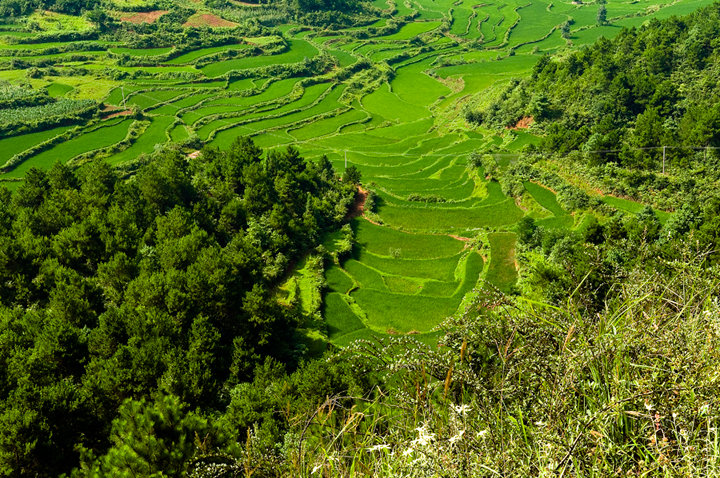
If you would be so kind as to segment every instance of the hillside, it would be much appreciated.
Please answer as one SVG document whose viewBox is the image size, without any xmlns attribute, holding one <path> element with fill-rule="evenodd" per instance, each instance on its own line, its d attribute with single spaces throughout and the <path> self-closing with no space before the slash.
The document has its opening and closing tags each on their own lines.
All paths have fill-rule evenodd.
<svg viewBox="0 0 720 478">
<path fill-rule="evenodd" d="M 249 2 L 227 1 L 104 0 L 80 2 L 0 0 L 0 167 L 0 474 L 10 476 L 357 476 L 718 475 L 717 433 L 717 237 L 720 202 L 717 197 L 717 35 L 720 7 L 708 0 L 472 3 L 446 0 Z"/>
<path fill-rule="evenodd" d="M 533 117 L 536 130 L 542 131 L 542 139 L 538 144 L 538 154 L 588 170 L 588 175 L 602 182 L 603 189 L 669 209 L 705 202 L 713 197 L 718 178 L 717 159 L 719 120 L 717 79 L 719 11 L 714 5 L 686 17 L 657 22 L 653 21 L 639 28 L 625 31 L 613 40 L 602 40 L 587 48 L 555 58 L 546 56 L 535 65 L 531 76 L 512 84 L 488 108 L 467 114 L 471 120 L 499 127 L 516 124 L 522 117 Z"/>
</svg>

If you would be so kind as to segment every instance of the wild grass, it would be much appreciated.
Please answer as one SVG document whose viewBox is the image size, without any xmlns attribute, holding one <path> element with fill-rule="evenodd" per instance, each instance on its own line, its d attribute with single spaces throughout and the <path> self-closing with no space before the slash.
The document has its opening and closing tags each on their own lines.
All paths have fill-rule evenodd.
<svg viewBox="0 0 720 478">
<path fill-rule="evenodd" d="M 440 349 L 406 337 L 365 340 L 347 347 L 341 355 L 356 365 L 355 374 L 379 374 L 382 384 L 373 394 L 356 397 L 348 407 L 347 397 L 330 397 L 313 413 L 298 421 L 305 440 L 288 452 L 287 463 L 297 476 L 414 476 L 661 476 L 665 477 L 720 476 L 720 410 L 718 406 L 720 346 L 718 271 L 703 264 L 701 257 L 669 264 L 668 273 L 661 276 L 640 270 L 634 272 L 600 314 L 587 314 L 570 299 L 560 308 L 498 296 L 487 291 L 459 318 L 449 323 Z"/>
</svg>

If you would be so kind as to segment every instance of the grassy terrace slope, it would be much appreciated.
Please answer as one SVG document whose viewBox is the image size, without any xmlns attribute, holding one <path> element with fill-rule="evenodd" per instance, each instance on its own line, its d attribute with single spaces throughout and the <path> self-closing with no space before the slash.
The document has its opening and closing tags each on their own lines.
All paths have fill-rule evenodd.
<svg viewBox="0 0 720 478">
<path fill-rule="evenodd" d="M 361 170 L 363 185 L 376 193 L 376 212 L 352 221 L 357 244 L 352 257 L 331 266 L 325 274 L 330 290 L 323 305 L 330 340 L 342 344 L 374 333 L 415 333 L 432 340 L 434 327 L 459 308 L 465 295 L 484 279 L 504 290 L 510 290 L 516 278 L 514 256 L 516 223 L 528 213 L 563 227 L 574 227 L 574 218 L 561 209 L 552 190 L 528 181 L 524 202 L 504 196 L 497 182 L 487 180 L 483 172 L 466 168 L 469 155 L 495 146 L 517 151 L 535 139 L 530 134 L 508 131 L 501 135 L 483 130 L 468 131 L 462 108 L 480 106 L 512 78 L 527 74 L 542 54 L 589 43 L 601 35 L 612 36 L 623 26 L 639 25 L 647 19 L 685 13 L 712 2 L 658 0 L 608 1 L 608 25 L 596 26 L 597 5 L 533 0 L 482 3 L 445 0 L 397 1 L 373 27 L 375 34 L 359 35 L 363 28 L 334 31 L 286 25 L 261 37 L 238 37 L 236 43 L 179 51 L 170 46 L 138 50 L 113 40 L 97 40 L 80 52 L 65 43 L 29 42 L 35 34 L 29 31 L 0 31 L 0 80 L 47 90 L 51 97 L 98 100 L 108 111 L 95 117 L 0 139 L 1 184 L 14 189 L 30 167 L 46 168 L 56 160 L 77 163 L 101 156 L 120 165 L 171 141 L 184 143 L 189 152 L 204 144 L 226 148 L 238 135 L 250 135 L 262 148 L 295 145 L 310 159 L 326 154 L 340 172 L 347 162 Z M 609 205 L 632 211 L 632 206 L 609 198 Z M 385 27 L 404 15 L 414 15 L 414 20 Z M 560 25 L 571 22 L 568 38 L 561 37 Z M 316 69 L 321 62 L 332 62 L 329 68 Z"/>
</svg>

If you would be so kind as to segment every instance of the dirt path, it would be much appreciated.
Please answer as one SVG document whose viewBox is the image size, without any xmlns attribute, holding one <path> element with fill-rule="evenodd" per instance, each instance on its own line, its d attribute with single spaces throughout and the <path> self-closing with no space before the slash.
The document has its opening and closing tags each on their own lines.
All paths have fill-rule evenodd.
<svg viewBox="0 0 720 478">
<path fill-rule="evenodd" d="M 358 185 L 358 189 L 355 196 L 355 200 L 351 208 L 347 214 L 346 219 L 350 219 L 362 216 L 364 215 L 364 208 L 369 192 Z"/>
</svg>

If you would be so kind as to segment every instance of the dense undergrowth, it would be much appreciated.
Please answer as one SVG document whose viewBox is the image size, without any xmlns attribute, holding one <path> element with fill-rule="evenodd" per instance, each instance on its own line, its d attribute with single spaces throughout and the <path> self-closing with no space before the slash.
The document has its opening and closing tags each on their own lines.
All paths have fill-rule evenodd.
<svg viewBox="0 0 720 478">
<path fill-rule="evenodd" d="M 253 381 L 236 387 L 225 415 L 209 420 L 182 407 L 174 397 L 159 396 L 153 401 L 125 402 L 113 426 L 111 450 L 94 465 L 86 464 L 78 476 L 88 476 L 93 468 L 117 474 L 188 473 L 192 476 L 473 476 L 718 476 L 720 472 L 720 437 L 718 433 L 718 342 L 720 338 L 717 268 L 708 266 L 702 253 L 682 245 L 678 255 L 669 254 L 631 270 L 625 280 L 614 284 L 614 293 L 600 312 L 589 313 L 573 294 L 559 307 L 485 290 L 460 316 L 444 323 L 445 334 L 438 346 L 429 346 L 405 337 L 358 342 L 325 360 L 307 363 L 291 375 L 271 359 L 256 370 Z"/>
<path fill-rule="evenodd" d="M 448 332 L 438 349 L 404 339 L 357 343 L 340 355 L 355 365 L 356 375 L 371 374 L 379 378 L 374 391 L 348 409 L 339 398 L 330 398 L 303 425 L 314 432 L 301 449 L 299 471 L 306 475 L 341 476 L 719 476 L 720 449 L 718 397 L 718 285 L 716 268 L 707 266 L 701 253 L 686 248 L 680 257 L 657 259 L 652 270 L 642 266 L 631 270 L 626 280 L 614 284 L 615 293 L 600 312 L 589 314 L 573 295 L 558 307 L 522 299 L 509 299 L 488 293 L 472 304 L 460 318 L 447 322 Z"/>
</svg>

